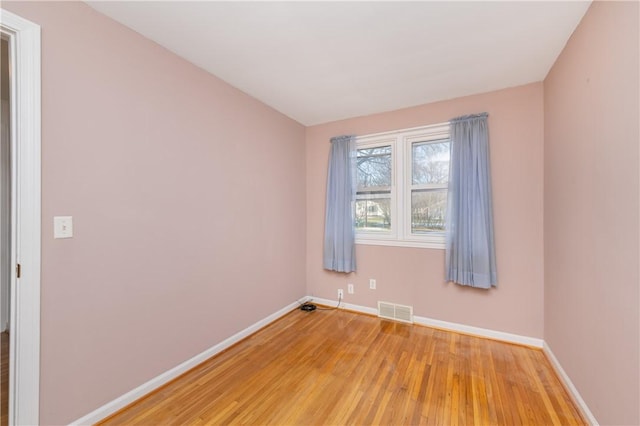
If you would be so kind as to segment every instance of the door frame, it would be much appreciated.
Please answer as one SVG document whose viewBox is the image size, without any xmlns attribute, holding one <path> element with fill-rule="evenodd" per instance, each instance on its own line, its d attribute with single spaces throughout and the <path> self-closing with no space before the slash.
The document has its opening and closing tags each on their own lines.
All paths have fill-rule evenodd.
<svg viewBox="0 0 640 426">
<path fill-rule="evenodd" d="M 20 265 L 20 277 L 15 273 L 11 274 L 10 328 L 9 425 L 39 425 L 40 355 L 40 279 L 41 257 L 41 55 L 40 26 L 8 11 L 0 9 L 0 31 L 10 39 L 10 62 L 12 67 L 10 104 L 11 116 L 12 206 L 12 265 Z"/>
</svg>

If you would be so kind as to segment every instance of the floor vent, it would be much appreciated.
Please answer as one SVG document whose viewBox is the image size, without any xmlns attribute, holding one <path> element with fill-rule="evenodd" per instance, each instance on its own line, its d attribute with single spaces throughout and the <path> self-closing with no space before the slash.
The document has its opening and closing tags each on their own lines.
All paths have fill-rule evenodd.
<svg viewBox="0 0 640 426">
<path fill-rule="evenodd" d="M 412 306 L 408 306 L 402 305 L 379 301 L 378 304 L 378 316 L 382 318 L 394 320 L 409 323 L 413 323 L 413 310 Z"/>
</svg>

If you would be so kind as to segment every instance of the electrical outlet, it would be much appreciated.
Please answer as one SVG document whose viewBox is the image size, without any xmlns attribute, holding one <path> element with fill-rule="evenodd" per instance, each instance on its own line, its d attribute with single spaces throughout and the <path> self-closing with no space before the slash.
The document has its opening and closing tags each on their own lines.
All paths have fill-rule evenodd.
<svg viewBox="0 0 640 426">
<path fill-rule="evenodd" d="M 348 289 L 347 289 L 349 294 L 354 294 L 354 285 L 350 283 L 349 285 L 348 283 Z"/>
<path fill-rule="evenodd" d="M 344 297 L 344 290 L 342 289 L 338 289 L 338 297 L 339 299 L 343 299 Z"/>
<path fill-rule="evenodd" d="M 369 281 L 369 285 L 370 289 L 375 290 L 376 288 L 376 280 L 374 279 L 370 279 Z"/>
</svg>

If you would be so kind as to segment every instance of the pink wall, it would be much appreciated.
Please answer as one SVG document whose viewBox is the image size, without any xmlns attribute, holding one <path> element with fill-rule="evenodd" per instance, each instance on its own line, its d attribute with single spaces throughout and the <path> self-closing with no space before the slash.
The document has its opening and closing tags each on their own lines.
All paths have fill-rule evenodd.
<svg viewBox="0 0 640 426">
<path fill-rule="evenodd" d="M 42 282 L 41 423 L 67 424 L 305 295 L 305 200 L 304 127 L 81 3 L 1 3 L 4 7 L 42 26 Z M 74 239 L 53 241 L 52 216 L 74 215 Z"/>
<path fill-rule="evenodd" d="M 541 83 L 311 127 L 305 128 L 81 3 L 1 3 L 3 7 L 42 25 L 43 181 L 41 423 L 64 424 L 74 420 L 279 309 L 305 293 L 335 300 L 336 289 L 355 283 L 356 295 L 346 295 L 346 302 L 373 307 L 379 299 L 414 305 L 416 315 L 546 339 L 601 423 L 639 423 L 638 400 L 638 7 L 637 3 L 593 5 L 546 80 Z M 485 291 L 444 283 L 443 250 L 358 245 L 358 273 L 347 276 L 326 272 L 321 268 L 326 170 L 330 137 L 344 133 L 366 134 L 442 122 L 459 115 L 489 111 L 499 288 Z M 52 240 L 52 216 L 74 215 L 74 239 Z M 377 278 L 378 290 L 368 290 L 368 278 Z"/>
<path fill-rule="evenodd" d="M 639 291 L 639 208 L 639 55 L 638 2 L 594 2 L 564 49 L 544 82 L 545 103 L 545 339 L 600 424 L 640 424 Z"/>
<path fill-rule="evenodd" d="M 345 302 L 372 307 L 380 300 L 413 305 L 415 315 L 539 338 L 543 337 L 543 90 L 541 82 L 530 85 L 395 111 L 320 125 L 307 128 L 307 284 L 309 294 L 335 300 L 338 287 L 346 289 L 347 283 L 355 283 L 355 295 L 345 294 Z M 343 134 L 361 135 L 444 122 L 456 116 L 485 111 L 489 112 L 489 122 L 498 276 L 498 287 L 489 291 L 459 286 L 444 281 L 444 250 L 357 245 L 358 272 L 348 275 L 329 272 L 322 269 L 322 257 L 326 178 L 330 137 Z M 377 278 L 377 291 L 368 290 L 368 278 Z"/>
</svg>

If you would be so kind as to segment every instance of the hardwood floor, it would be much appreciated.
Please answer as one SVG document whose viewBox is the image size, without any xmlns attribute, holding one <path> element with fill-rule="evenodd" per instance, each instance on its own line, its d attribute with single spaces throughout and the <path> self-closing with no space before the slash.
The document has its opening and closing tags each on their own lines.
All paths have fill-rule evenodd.
<svg viewBox="0 0 640 426">
<path fill-rule="evenodd" d="M 0 406 L 0 426 L 4 426 L 8 425 L 8 414 L 9 368 L 9 336 L 8 332 L 2 332 L 0 335 Z"/>
<path fill-rule="evenodd" d="M 421 326 L 401 324 L 343 310 L 325 310 L 308 313 L 296 310 L 103 421 L 103 425 L 234 424 L 255 424 L 304 425 L 308 424 L 353 425 L 367 424 L 402 425 L 429 424 L 452 425 L 521 425 L 580 425 L 585 424 L 541 350 Z"/>
</svg>

